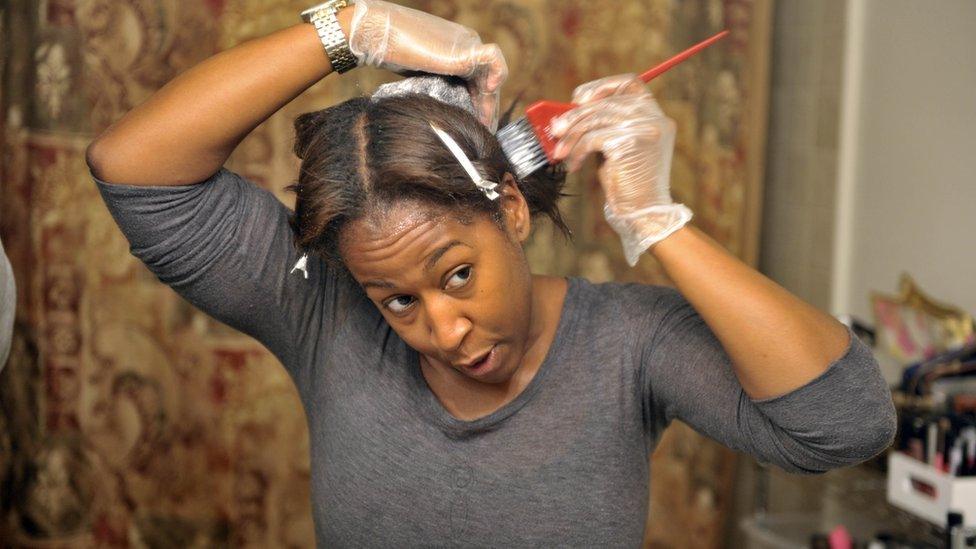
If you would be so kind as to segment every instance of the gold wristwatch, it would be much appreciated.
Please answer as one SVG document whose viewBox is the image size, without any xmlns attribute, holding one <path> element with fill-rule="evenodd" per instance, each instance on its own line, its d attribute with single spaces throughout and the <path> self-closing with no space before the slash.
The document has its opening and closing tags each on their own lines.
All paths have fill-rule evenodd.
<svg viewBox="0 0 976 549">
<path fill-rule="evenodd" d="M 353 0 L 330 0 L 311 7 L 301 12 L 300 16 L 303 21 L 314 25 L 334 70 L 340 73 L 346 72 L 357 66 L 357 60 L 350 50 L 347 39 L 338 22 L 336 12 L 352 4 Z"/>
</svg>

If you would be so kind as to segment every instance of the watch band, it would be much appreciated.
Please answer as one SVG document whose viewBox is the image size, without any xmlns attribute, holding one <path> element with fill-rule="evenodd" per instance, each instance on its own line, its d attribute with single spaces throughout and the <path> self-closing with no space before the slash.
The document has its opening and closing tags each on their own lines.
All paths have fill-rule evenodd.
<svg viewBox="0 0 976 549">
<path fill-rule="evenodd" d="M 339 73 L 347 72 L 358 65 L 358 60 L 351 52 L 345 35 L 340 26 L 336 15 L 337 11 L 348 6 L 349 2 L 345 0 L 331 0 L 311 7 L 301 12 L 301 19 L 305 22 L 313 24 L 335 71 Z"/>
</svg>

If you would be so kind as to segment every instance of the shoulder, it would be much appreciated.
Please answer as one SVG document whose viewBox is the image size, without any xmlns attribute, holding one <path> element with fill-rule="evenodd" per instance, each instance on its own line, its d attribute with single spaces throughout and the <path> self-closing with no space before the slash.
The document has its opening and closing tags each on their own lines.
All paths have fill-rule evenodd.
<svg viewBox="0 0 976 549">
<path fill-rule="evenodd" d="M 575 277 L 571 280 L 576 285 L 578 298 L 581 302 L 594 307 L 623 311 L 633 311 L 637 310 L 645 312 L 653 310 L 668 309 L 679 305 L 686 300 L 675 288 L 653 284 L 646 284 L 635 282 L 591 282 L 585 278 Z"/>
<path fill-rule="evenodd" d="M 659 319 L 670 312 L 686 306 L 687 302 L 677 289 L 668 286 L 631 282 L 620 282 L 616 281 L 595 283 L 581 277 L 571 277 L 577 288 L 577 298 L 581 307 L 595 316 L 620 320 L 629 320 L 645 324 L 655 318 Z"/>
<path fill-rule="evenodd" d="M 192 184 L 150 185 L 123 183 L 111 183 L 100 179 L 92 170 L 91 177 L 110 210 L 135 209 L 139 215 L 168 214 L 170 210 L 181 208 L 210 216 L 214 214 L 214 208 L 225 208 L 230 213 L 237 213 L 242 206 L 252 204 L 261 206 L 268 210 L 287 211 L 288 209 L 272 192 L 250 179 L 225 167 L 221 167 L 217 172 L 205 179 Z"/>
</svg>

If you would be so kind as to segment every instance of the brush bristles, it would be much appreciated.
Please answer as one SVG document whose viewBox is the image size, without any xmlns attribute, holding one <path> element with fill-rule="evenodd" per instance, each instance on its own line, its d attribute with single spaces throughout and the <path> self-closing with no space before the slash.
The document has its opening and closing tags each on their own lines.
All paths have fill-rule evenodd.
<svg viewBox="0 0 976 549">
<path fill-rule="evenodd" d="M 497 131 L 496 136 L 503 151 L 515 170 L 515 175 L 518 179 L 522 179 L 530 175 L 539 169 L 549 164 L 549 160 L 542 146 L 527 119 L 523 117 L 509 124 Z"/>
</svg>

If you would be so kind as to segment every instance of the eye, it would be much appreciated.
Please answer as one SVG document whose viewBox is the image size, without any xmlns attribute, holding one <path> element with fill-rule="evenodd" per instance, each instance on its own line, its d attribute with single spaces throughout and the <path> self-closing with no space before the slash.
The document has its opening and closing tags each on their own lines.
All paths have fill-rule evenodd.
<svg viewBox="0 0 976 549">
<path fill-rule="evenodd" d="M 466 266 L 453 274 L 448 281 L 448 289 L 452 289 L 451 281 L 457 279 L 461 281 L 460 283 L 452 287 L 454 288 L 459 288 L 465 286 L 470 279 L 472 267 L 470 266 Z"/>
<path fill-rule="evenodd" d="M 396 314 L 400 314 L 406 311 L 406 310 L 411 304 L 413 299 L 408 296 L 402 295 L 393 298 L 385 303 L 384 306 L 392 312 Z"/>
</svg>

